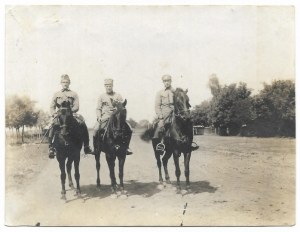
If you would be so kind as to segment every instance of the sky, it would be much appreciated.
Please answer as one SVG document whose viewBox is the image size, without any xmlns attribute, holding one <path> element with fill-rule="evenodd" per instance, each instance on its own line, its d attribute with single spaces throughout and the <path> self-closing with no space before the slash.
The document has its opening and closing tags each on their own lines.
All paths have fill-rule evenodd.
<svg viewBox="0 0 300 232">
<path fill-rule="evenodd" d="M 5 95 L 18 94 L 25 94 L 37 101 L 37 107 L 49 111 L 50 102 L 54 93 L 61 89 L 60 76 L 67 73 L 71 79 L 71 89 L 78 93 L 80 102 L 79 113 L 83 115 L 88 126 L 92 127 L 96 120 L 96 107 L 98 96 L 104 92 L 104 78 L 114 78 L 114 90 L 127 99 L 128 118 L 132 118 L 137 121 L 144 119 L 152 120 L 155 116 L 154 103 L 156 92 L 163 88 L 161 76 L 169 73 L 173 78 L 173 87 L 187 88 L 192 107 L 211 98 L 208 82 L 210 74 L 216 74 L 221 84 L 244 82 L 256 93 L 263 88 L 263 83 L 278 79 L 295 79 L 295 23 L 294 8 L 287 6 L 91 6 L 6 6 L 5 11 Z"/>
</svg>

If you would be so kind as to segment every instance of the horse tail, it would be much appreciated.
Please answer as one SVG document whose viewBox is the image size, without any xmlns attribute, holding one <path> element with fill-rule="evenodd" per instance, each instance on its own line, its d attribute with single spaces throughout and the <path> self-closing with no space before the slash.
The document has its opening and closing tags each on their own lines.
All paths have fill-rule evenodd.
<svg viewBox="0 0 300 232">
<path fill-rule="evenodd" d="M 140 137 L 142 140 L 148 142 L 153 138 L 154 134 L 154 129 L 155 128 L 151 127 L 150 128 L 143 132 Z"/>
</svg>

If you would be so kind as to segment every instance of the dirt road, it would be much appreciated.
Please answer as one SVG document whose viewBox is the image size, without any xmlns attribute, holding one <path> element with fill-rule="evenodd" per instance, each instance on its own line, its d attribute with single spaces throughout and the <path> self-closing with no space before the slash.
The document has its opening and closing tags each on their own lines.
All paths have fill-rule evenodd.
<svg viewBox="0 0 300 232">
<path fill-rule="evenodd" d="M 211 136 L 207 135 L 195 137 L 195 141 L 200 145 L 200 149 L 192 154 L 191 164 L 190 168 L 192 193 L 184 196 L 177 194 L 174 188 L 175 174 L 173 159 L 169 160 L 169 171 L 173 184 L 162 189 L 158 189 L 158 173 L 151 145 L 141 141 L 138 134 L 133 136 L 131 145 L 134 155 L 127 157 L 124 176 L 128 198 L 112 199 L 110 195 L 110 180 L 105 157 L 101 155 L 101 191 L 96 190 L 96 173 L 94 157 L 82 158 L 80 165 L 82 198 L 75 197 L 73 190 L 67 189 L 67 202 L 60 200 L 60 175 L 58 162 L 47 158 L 47 145 L 43 144 L 38 151 L 36 145 L 6 147 L 6 225 L 35 225 L 39 222 L 41 226 L 167 226 L 227 226 L 293 225 L 295 221 L 295 139 L 272 138 L 268 139 Z M 182 182 L 184 187 L 183 157 L 181 157 Z M 186 212 L 183 216 L 183 208 L 187 204 Z"/>
</svg>

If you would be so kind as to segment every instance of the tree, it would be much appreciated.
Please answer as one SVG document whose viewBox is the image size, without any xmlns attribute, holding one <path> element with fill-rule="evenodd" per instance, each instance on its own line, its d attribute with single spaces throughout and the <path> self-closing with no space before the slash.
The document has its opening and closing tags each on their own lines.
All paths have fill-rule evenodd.
<svg viewBox="0 0 300 232">
<path fill-rule="evenodd" d="M 45 127 L 49 125 L 51 118 L 51 116 L 47 113 L 42 110 L 41 109 L 38 113 L 38 117 L 36 125 L 38 127 L 43 131 Z"/>
<path fill-rule="evenodd" d="M 131 118 L 129 118 L 128 122 L 132 128 L 135 128 L 136 127 L 138 123 L 134 120 Z"/>
<path fill-rule="evenodd" d="M 214 84 L 211 90 L 213 94 L 213 98 L 211 102 L 211 110 L 209 116 L 211 122 L 214 127 L 219 128 L 223 131 L 221 134 L 225 134 L 224 131 L 228 129 L 229 131 L 229 135 L 234 135 L 238 134 L 242 126 L 242 125 L 246 124 L 255 118 L 255 114 L 252 106 L 251 91 L 252 90 L 248 89 L 246 83 L 239 83 L 239 85 L 235 84 L 226 85 L 223 87 L 220 85 L 217 92 Z"/>
<path fill-rule="evenodd" d="M 199 105 L 195 106 L 195 107 L 191 112 L 191 116 L 193 120 L 194 125 L 201 125 L 206 127 L 210 125 L 209 114 L 211 109 L 210 102 L 211 101 L 204 101 Z"/>
<path fill-rule="evenodd" d="M 22 128 L 22 142 L 24 142 L 24 126 L 32 126 L 36 124 L 37 123 L 38 113 L 34 110 L 34 106 L 35 102 L 31 100 L 28 96 L 20 96 L 14 95 L 12 96 L 8 96 L 6 100 L 6 112 L 5 116 L 6 120 L 6 126 L 11 128 L 15 128 L 17 132 L 18 133 L 19 133 L 19 129 Z"/>
<path fill-rule="evenodd" d="M 264 83 L 264 88 L 259 94 L 255 96 L 254 101 L 254 107 L 256 111 L 256 115 L 257 133 L 260 136 L 272 136 L 276 135 L 285 136 L 295 136 L 295 85 L 294 81 L 290 80 L 277 80 L 272 82 L 272 84 L 268 84 Z"/>
<path fill-rule="evenodd" d="M 148 128 L 150 124 L 151 123 L 147 120 L 146 119 L 139 121 L 138 126 L 141 128 Z"/>
</svg>

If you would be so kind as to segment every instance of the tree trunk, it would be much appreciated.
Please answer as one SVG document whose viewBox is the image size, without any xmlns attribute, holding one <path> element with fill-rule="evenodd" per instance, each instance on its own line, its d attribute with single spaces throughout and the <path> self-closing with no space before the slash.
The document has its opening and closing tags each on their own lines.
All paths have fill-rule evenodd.
<svg viewBox="0 0 300 232">
<path fill-rule="evenodd" d="M 22 127 L 22 143 L 24 143 L 24 124 Z"/>
</svg>

